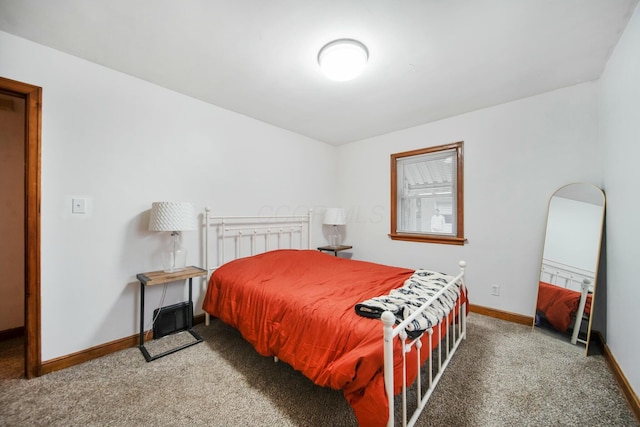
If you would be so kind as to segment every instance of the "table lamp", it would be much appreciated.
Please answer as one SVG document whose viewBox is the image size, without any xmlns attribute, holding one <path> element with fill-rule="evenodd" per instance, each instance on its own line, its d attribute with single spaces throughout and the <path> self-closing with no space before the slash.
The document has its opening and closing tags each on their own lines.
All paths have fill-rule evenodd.
<svg viewBox="0 0 640 427">
<path fill-rule="evenodd" d="M 330 237 L 330 245 L 337 248 L 341 243 L 341 237 L 337 225 L 346 225 L 346 214 L 344 208 L 328 208 L 325 212 L 323 222 L 324 225 L 333 225 L 333 231 Z"/>
<path fill-rule="evenodd" d="M 149 231 L 170 231 L 173 239 L 163 254 L 163 264 L 164 272 L 173 272 L 183 270 L 186 265 L 187 250 L 181 247 L 180 238 L 181 231 L 196 230 L 197 226 L 195 218 L 193 204 L 184 202 L 153 202 L 150 216 L 149 227 Z"/>
</svg>

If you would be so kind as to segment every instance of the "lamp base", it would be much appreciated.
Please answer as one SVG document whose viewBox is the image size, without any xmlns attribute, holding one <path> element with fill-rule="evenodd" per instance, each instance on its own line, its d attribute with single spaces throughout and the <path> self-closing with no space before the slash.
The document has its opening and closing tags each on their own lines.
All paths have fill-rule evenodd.
<svg viewBox="0 0 640 427">
<path fill-rule="evenodd" d="M 333 228 L 333 232 L 330 236 L 330 246 L 335 247 L 337 247 L 341 245 L 342 241 L 342 237 L 338 230 L 336 225 L 334 225 Z"/>
<path fill-rule="evenodd" d="M 187 253 L 186 249 L 180 249 L 170 252 L 164 253 L 163 271 L 168 273 L 180 271 L 185 269 L 186 265 L 186 259 Z"/>
<path fill-rule="evenodd" d="M 179 232 L 172 232 L 172 238 L 173 236 L 171 247 L 163 255 L 163 272 L 170 273 L 179 271 L 184 270 L 186 266 L 187 250 L 181 247 L 179 237 Z"/>
</svg>

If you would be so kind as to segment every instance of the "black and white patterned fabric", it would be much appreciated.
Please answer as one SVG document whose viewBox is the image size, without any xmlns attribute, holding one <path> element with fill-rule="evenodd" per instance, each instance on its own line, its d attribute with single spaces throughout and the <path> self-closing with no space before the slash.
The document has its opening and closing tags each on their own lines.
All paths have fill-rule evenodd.
<svg viewBox="0 0 640 427">
<path fill-rule="evenodd" d="M 355 309 L 359 315 L 371 318 L 380 318 L 384 311 L 390 311 L 396 316 L 396 325 L 412 315 L 421 306 L 447 285 L 454 277 L 440 273 L 426 270 L 416 270 L 412 276 L 406 280 L 402 287 L 392 290 L 389 294 L 373 298 L 356 304 Z M 406 328 L 407 334 L 414 339 L 430 328 L 436 325 L 452 311 L 460 294 L 460 282 L 458 281 L 440 296 L 413 321 Z"/>
</svg>

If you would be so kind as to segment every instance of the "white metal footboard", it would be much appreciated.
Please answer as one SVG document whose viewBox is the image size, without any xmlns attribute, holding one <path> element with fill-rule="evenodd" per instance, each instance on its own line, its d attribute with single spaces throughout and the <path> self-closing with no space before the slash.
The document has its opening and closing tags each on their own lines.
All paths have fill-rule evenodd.
<svg viewBox="0 0 640 427">
<path fill-rule="evenodd" d="M 388 311 L 382 314 L 382 318 L 384 333 L 384 370 L 385 390 L 387 395 L 389 407 L 389 417 L 387 426 L 395 426 L 394 369 L 394 338 L 398 337 L 402 343 L 402 360 L 403 372 L 401 396 L 402 414 L 401 426 L 413 426 L 416 422 L 461 341 L 466 338 L 466 303 L 461 303 L 462 297 L 458 298 L 453 311 L 453 318 L 446 328 L 444 338 L 442 334 L 442 328 L 438 328 L 437 369 L 434 377 L 433 360 L 435 355 L 432 346 L 432 339 L 433 329 L 429 329 L 419 338 L 412 340 L 408 340 L 406 329 L 408 325 L 441 295 L 457 282 L 461 281 L 461 294 L 466 291 L 464 284 L 464 274 L 466 265 L 465 261 L 459 261 L 460 274 L 456 277 L 408 318 L 394 328 L 395 318 L 394 314 Z M 417 351 L 417 377 L 413 387 L 415 394 L 415 410 L 408 421 L 407 372 L 407 353 Z M 421 370 L 420 364 L 422 348 L 422 337 L 426 337 L 428 342 L 428 355 L 426 373 Z M 448 320 L 444 316 L 439 322 L 447 324 Z M 426 375 L 426 387 L 424 387 L 422 375 Z"/>
</svg>

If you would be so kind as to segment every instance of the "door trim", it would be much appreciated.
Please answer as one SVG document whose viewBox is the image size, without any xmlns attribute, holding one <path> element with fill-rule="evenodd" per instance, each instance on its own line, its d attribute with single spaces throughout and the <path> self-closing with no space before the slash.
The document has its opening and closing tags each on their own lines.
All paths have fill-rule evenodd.
<svg viewBox="0 0 640 427">
<path fill-rule="evenodd" d="M 25 377 L 32 378 L 42 374 L 41 347 L 41 294 L 40 290 L 41 280 L 40 260 L 41 236 L 40 216 L 41 194 L 41 152 L 42 88 L 32 85 L 0 77 L 0 91 L 25 99 L 25 214 Z"/>
</svg>

